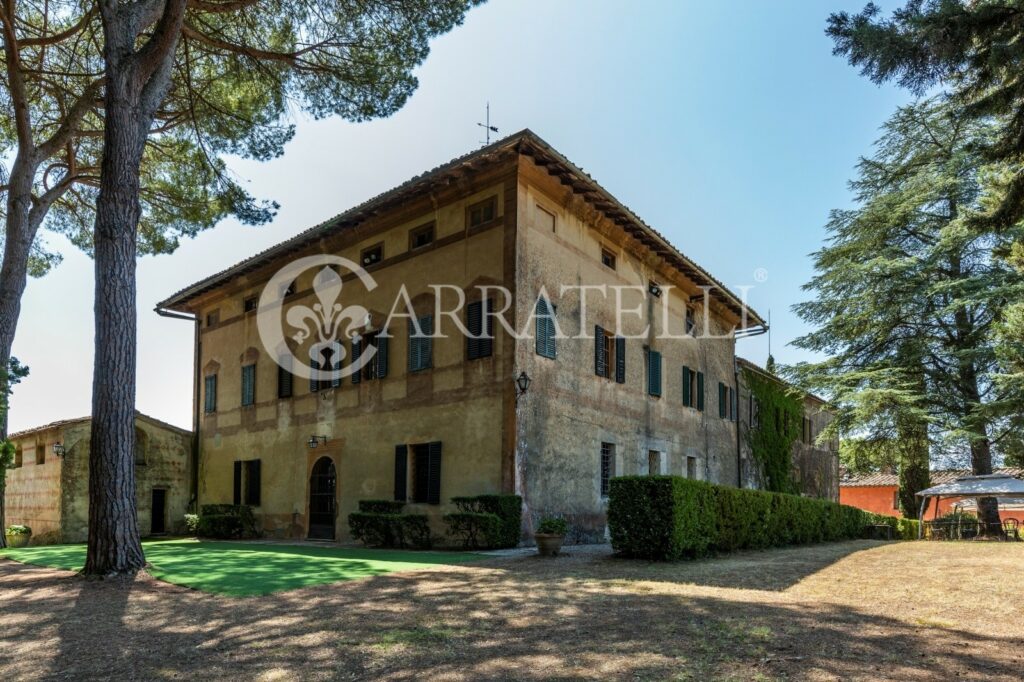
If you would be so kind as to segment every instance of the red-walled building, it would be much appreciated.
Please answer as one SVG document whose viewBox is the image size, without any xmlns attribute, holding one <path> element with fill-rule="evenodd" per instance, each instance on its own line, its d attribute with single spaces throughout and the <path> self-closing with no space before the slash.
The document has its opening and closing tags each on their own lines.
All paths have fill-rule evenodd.
<svg viewBox="0 0 1024 682">
<path fill-rule="evenodd" d="M 840 481 L 839 502 L 875 513 L 899 517 L 898 488 L 898 475 L 894 473 L 874 473 L 859 475 L 844 474 Z M 973 475 L 970 470 L 942 470 L 930 472 L 930 485 L 937 485 L 954 481 L 959 477 Z M 940 516 L 952 510 L 959 500 L 953 498 L 942 498 L 939 503 L 938 513 Z M 1024 479 L 1024 468 L 998 468 L 992 472 Z M 926 515 L 930 518 L 934 513 L 934 508 L 929 508 Z"/>
</svg>

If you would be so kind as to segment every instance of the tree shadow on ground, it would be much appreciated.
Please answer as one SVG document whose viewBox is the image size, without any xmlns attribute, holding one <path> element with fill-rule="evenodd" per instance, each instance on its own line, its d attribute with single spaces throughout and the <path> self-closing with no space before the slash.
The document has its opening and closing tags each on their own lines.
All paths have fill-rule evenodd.
<svg viewBox="0 0 1024 682">
<path fill-rule="evenodd" d="M 142 578 L 129 585 L 82 582 L 55 572 L 0 561 L 0 586 L 12 595 L 0 607 L 0 623 L 8 643 L 0 663 L 0 677 L 18 680 L 27 669 L 56 678 L 159 678 L 175 675 L 205 679 L 267 676 L 414 679 L 443 676 L 471 679 L 615 678 L 689 676 L 697 678 L 806 677 L 884 679 L 1018 679 L 1023 660 L 1013 636 L 1021 623 L 1001 623 L 1005 638 L 951 627 L 928 627 L 863 606 L 794 600 L 783 592 L 742 588 L 748 578 L 725 585 L 708 585 L 651 574 L 651 564 L 593 558 L 550 562 L 526 559 L 395 574 L 248 599 L 210 596 Z M 17 664 L 35 653 L 31 669 Z M 47 658 L 46 643 L 60 653 Z"/>
</svg>

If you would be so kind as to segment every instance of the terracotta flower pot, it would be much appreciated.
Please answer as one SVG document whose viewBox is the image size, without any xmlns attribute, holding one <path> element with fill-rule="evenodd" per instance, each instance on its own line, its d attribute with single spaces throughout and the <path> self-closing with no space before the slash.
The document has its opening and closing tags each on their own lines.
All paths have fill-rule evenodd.
<svg viewBox="0 0 1024 682">
<path fill-rule="evenodd" d="M 537 545 L 538 551 L 541 556 L 548 556 L 553 557 L 558 555 L 563 542 L 564 536 L 555 534 L 546 534 L 536 533 L 535 540 Z"/>
<path fill-rule="evenodd" d="M 5 534 L 6 543 L 9 548 L 17 548 L 26 547 L 29 543 L 31 534 Z"/>
</svg>

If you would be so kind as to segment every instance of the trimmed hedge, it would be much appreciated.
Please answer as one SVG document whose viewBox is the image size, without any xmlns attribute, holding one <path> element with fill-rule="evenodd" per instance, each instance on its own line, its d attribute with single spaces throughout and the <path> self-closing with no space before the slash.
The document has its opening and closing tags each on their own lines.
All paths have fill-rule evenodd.
<svg viewBox="0 0 1024 682">
<path fill-rule="evenodd" d="M 465 512 L 445 514 L 444 521 L 447 526 L 448 535 L 460 541 L 461 545 L 464 549 L 472 549 L 497 547 L 501 538 L 502 520 L 498 515 L 491 513 Z"/>
<path fill-rule="evenodd" d="M 490 538 L 488 546 L 494 548 L 513 548 L 519 545 L 521 535 L 522 517 L 522 498 L 517 495 L 486 494 L 470 497 L 455 497 L 451 498 L 452 503 L 463 513 L 480 514 L 493 514 L 499 518 L 499 528 L 495 531 L 489 531 Z"/>
<path fill-rule="evenodd" d="M 218 504 L 202 505 L 195 531 L 198 536 L 219 539 L 234 539 L 244 537 L 257 537 L 259 534 L 252 508 L 246 505 Z"/>
<path fill-rule="evenodd" d="M 405 502 L 389 500 L 358 500 L 358 508 L 360 512 L 384 514 L 400 514 L 406 503 Z"/>
<path fill-rule="evenodd" d="M 427 515 L 412 515 L 353 512 L 347 517 L 352 537 L 368 546 L 390 548 L 401 548 L 409 546 L 419 549 L 429 549 L 432 543 Z"/>
<path fill-rule="evenodd" d="M 852 507 L 824 500 L 779 493 L 726 487 L 674 476 L 634 476 L 613 478 L 610 487 L 608 521 L 612 544 L 616 552 L 624 556 L 654 560 L 673 560 L 705 556 L 712 552 L 762 548 L 859 538 L 869 524 L 883 523 L 892 525 L 903 539 L 916 530 L 913 521 L 880 516 Z"/>
</svg>

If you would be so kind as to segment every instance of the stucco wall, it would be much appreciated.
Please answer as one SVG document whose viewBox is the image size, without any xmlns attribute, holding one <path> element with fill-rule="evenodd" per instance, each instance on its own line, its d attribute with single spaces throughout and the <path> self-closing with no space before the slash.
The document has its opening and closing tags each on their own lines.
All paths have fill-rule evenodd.
<svg viewBox="0 0 1024 682">
<path fill-rule="evenodd" d="M 893 516 L 899 516 L 899 510 L 894 507 L 894 496 L 898 489 L 897 486 L 841 486 L 839 490 L 839 503 L 852 506 L 874 513 Z"/>
<path fill-rule="evenodd" d="M 409 504 L 406 511 L 430 515 L 436 534 L 443 531 L 440 515 L 453 509 L 447 501 L 453 496 L 500 492 L 504 488 L 503 457 L 505 395 L 511 388 L 511 343 L 498 327 L 492 357 L 465 361 L 465 340 L 449 319 L 435 321 L 435 331 L 449 336 L 433 341 L 433 367 L 413 373 L 408 371 L 408 321 L 397 317 L 390 329 L 388 377 L 354 383 L 346 376 L 338 387 L 311 392 L 309 380 L 295 377 L 292 397 L 278 399 L 278 367 L 261 342 L 254 313 L 243 313 L 242 300 L 258 293 L 281 263 L 213 294 L 200 304 L 201 318 L 216 310 L 220 322 L 202 329 L 200 363 L 204 374 L 218 374 L 217 412 L 201 416 L 199 504 L 232 503 L 234 461 L 260 459 L 262 483 L 257 516 L 268 536 L 305 537 L 308 531 L 309 476 L 316 459 L 328 455 L 336 466 L 336 538 L 348 539 L 347 517 L 362 499 L 394 498 L 395 446 L 442 442 L 441 505 Z M 368 269 L 378 286 L 370 292 L 356 280 L 345 280 L 340 300 L 345 306 L 362 305 L 371 312 L 371 329 L 381 329 L 403 285 L 418 315 L 435 311 L 434 284 L 462 289 L 469 301 L 479 297 L 474 287 L 504 283 L 508 230 L 514 229 L 515 186 L 506 167 L 428 202 L 413 203 L 323 244 L 322 251 L 356 261 L 366 245 L 384 243 L 384 261 Z M 474 229 L 467 229 L 466 207 L 491 196 L 499 200 L 496 220 Z M 241 407 L 241 365 L 256 361 L 256 405 Z M 411 252 L 408 232 L 430 221 L 435 225 L 435 243 Z M 314 303 L 311 271 L 297 281 L 296 293 L 285 302 L 288 307 Z M 455 293 L 448 289 L 442 292 L 441 308 L 452 309 Z M 327 443 L 311 450 L 306 444 L 311 435 L 328 437 Z M 297 357 L 308 357 L 308 345 L 295 348 Z"/>
<path fill-rule="evenodd" d="M 5 520 L 8 525 L 28 525 L 37 539 L 58 539 L 61 516 L 59 503 L 62 462 L 52 451 L 52 444 L 59 441 L 59 431 L 49 430 L 11 441 L 20 452 L 21 466 L 6 471 Z M 45 461 L 41 464 L 35 463 L 39 452 L 44 453 Z"/>
<path fill-rule="evenodd" d="M 566 336 L 577 337 L 583 331 L 588 338 L 558 339 L 556 360 L 537 355 L 534 339 L 521 340 L 516 349 L 517 371 L 524 370 L 534 379 L 528 393 L 518 403 L 517 473 L 519 490 L 527 500 L 527 530 L 541 516 L 552 513 L 567 517 L 581 536 L 592 539 L 604 536 L 606 503 L 600 493 L 602 442 L 615 445 L 615 475 L 647 474 L 654 450 L 657 473 L 686 475 L 687 457 L 696 457 L 697 478 L 728 485 L 737 485 L 736 424 L 718 416 L 718 382 L 734 385 L 733 338 L 710 340 L 656 338 L 670 334 L 683 337 L 687 301 L 703 306 L 703 291 L 644 254 L 649 252 L 594 212 L 529 160 L 522 160 L 519 195 L 519 231 L 517 245 L 518 317 L 521 327 L 531 318 L 538 295 L 544 290 L 556 308 L 559 327 Z M 595 374 L 595 324 L 632 338 L 626 338 L 626 381 L 622 383 Z M 682 405 L 682 365 L 705 373 L 705 408 L 703 412 Z M 662 353 L 662 396 L 648 395 L 644 346 Z M 596 291 L 587 292 L 584 319 L 580 292 L 562 286 L 607 285 L 607 297 Z M 639 288 L 622 290 L 622 309 L 638 309 L 617 319 L 614 286 Z M 709 317 L 714 332 L 723 333 L 727 320 L 713 307 Z M 603 247 L 616 255 L 614 271 L 600 261 Z M 650 295 L 646 289 L 652 279 L 663 287 L 662 299 Z"/>
</svg>

